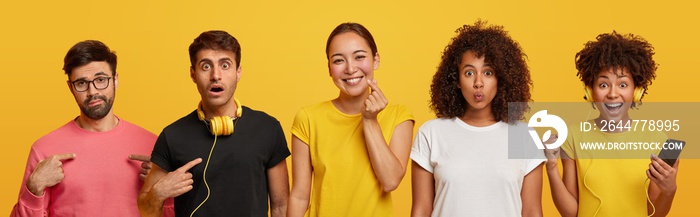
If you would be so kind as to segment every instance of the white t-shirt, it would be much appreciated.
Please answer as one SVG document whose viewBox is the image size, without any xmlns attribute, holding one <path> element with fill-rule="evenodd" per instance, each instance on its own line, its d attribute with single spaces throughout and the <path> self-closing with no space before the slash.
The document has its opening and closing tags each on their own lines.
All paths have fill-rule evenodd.
<svg viewBox="0 0 700 217">
<path fill-rule="evenodd" d="M 507 133 L 517 129 L 517 143 L 531 147 L 536 147 L 532 139 L 527 133 L 527 125 L 519 122 L 511 126 L 504 122 L 500 122 L 484 127 L 477 127 L 471 126 L 457 118 L 448 119 L 444 118 L 438 118 L 427 122 L 421 126 L 415 138 L 411 153 L 411 159 L 429 172 L 433 174 L 435 182 L 435 195 L 432 216 L 521 216 L 522 203 L 520 194 L 524 177 L 545 160 L 542 150 L 536 159 L 508 159 L 508 140 L 515 138 Z"/>
</svg>

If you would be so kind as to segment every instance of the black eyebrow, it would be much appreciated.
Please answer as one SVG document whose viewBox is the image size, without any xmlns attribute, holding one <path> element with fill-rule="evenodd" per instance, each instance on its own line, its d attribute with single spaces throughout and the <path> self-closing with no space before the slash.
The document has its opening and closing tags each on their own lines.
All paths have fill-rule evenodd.
<svg viewBox="0 0 700 217">
<path fill-rule="evenodd" d="M 357 50 L 352 53 L 354 54 L 362 52 L 367 53 L 367 51 L 363 50 Z"/>
<path fill-rule="evenodd" d="M 226 57 L 219 59 L 218 62 L 229 61 L 227 62 L 232 62 L 232 61 L 229 57 Z"/>
<path fill-rule="evenodd" d="M 202 64 L 200 63 L 205 62 L 212 63 L 213 61 L 207 58 L 205 58 L 201 59 L 198 63 L 198 64 Z"/>
<path fill-rule="evenodd" d="M 361 50 L 357 50 L 352 53 L 352 54 L 356 54 L 361 52 L 364 53 L 368 53 L 367 51 L 360 49 Z M 336 54 L 332 54 L 331 57 L 338 56 L 342 56 L 342 54 L 340 53 L 334 53 Z"/>
<path fill-rule="evenodd" d="M 71 82 L 80 81 L 84 81 L 88 80 L 86 78 L 88 77 L 81 77 L 77 78 Z M 100 76 L 104 76 L 104 75 L 108 76 L 108 74 L 102 71 L 96 73 L 93 75 Z"/>
</svg>

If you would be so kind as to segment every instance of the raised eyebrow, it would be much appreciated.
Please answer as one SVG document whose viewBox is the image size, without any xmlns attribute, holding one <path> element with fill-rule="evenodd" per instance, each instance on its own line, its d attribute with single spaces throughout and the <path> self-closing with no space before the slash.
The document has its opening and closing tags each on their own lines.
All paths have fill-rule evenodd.
<svg viewBox="0 0 700 217">
<path fill-rule="evenodd" d="M 108 76 L 108 74 L 104 72 L 100 71 L 102 72 L 99 72 L 95 73 L 95 76 Z"/>
<path fill-rule="evenodd" d="M 75 80 L 69 82 L 73 82 L 79 81 L 83 80 L 81 81 L 86 81 L 86 77 L 78 77 L 80 78 L 76 78 Z"/>
<path fill-rule="evenodd" d="M 476 67 L 470 64 L 468 64 L 464 65 L 461 69 L 464 69 L 469 67 L 476 68 Z"/>
<path fill-rule="evenodd" d="M 218 60 L 219 63 L 226 62 L 232 62 L 232 61 L 229 57 L 225 57 Z"/>
<path fill-rule="evenodd" d="M 367 53 L 367 51 L 360 49 L 361 50 L 357 50 L 353 52 L 353 54 L 362 53 Z"/>
<path fill-rule="evenodd" d="M 604 78 L 605 79 L 609 79 L 607 80 L 611 79 L 607 76 L 605 75 L 599 75 L 601 76 L 597 76 L 596 79 Z"/>
<path fill-rule="evenodd" d="M 334 53 L 336 54 L 332 54 L 331 57 L 339 56 L 343 56 L 342 55 L 341 53 Z"/>
<path fill-rule="evenodd" d="M 207 58 L 205 58 L 201 59 L 198 63 L 199 64 L 201 64 L 205 62 L 208 63 L 212 63 L 212 60 L 211 60 Z"/>
</svg>

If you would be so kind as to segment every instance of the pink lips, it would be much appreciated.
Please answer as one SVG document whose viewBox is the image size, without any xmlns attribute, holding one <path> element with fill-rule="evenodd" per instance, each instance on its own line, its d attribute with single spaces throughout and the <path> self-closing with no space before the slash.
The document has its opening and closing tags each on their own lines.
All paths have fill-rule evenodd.
<svg viewBox="0 0 700 217">
<path fill-rule="evenodd" d="M 91 107 L 96 106 L 103 102 L 104 101 L 100 99 L 97 99 L 90 101 L 88 105 Z"/>
<path fill-rule="evenodd" d="M 483 93 L 475 93 L 474 95 L 476 100 L 479 101 L 483 100 Z"/>
</svg>

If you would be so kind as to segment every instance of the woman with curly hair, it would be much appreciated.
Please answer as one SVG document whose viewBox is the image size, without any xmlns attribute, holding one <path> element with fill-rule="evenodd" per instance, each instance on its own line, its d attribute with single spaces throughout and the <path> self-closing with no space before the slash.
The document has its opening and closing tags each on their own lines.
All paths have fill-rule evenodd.
<svg viewBox="0 0 700 217">
<path fill-rule="evenodd" d="M 363 26 L 357 23 L 342 23 L 333 30 L 327 40 L 326 55 L 330 77 L 339 90 L 339 94 L 337 98 L 302 108 L 296 115 L 292 128 L 292 172 L 293 183 L 288 206 L 288 216 L 337 216 L 362 217 L 367 216 L 386 217 L 393 216 L 393 206 L 390 192 L 397 188 L 405 173 L 410 151 L 413 128 L 413 116 L 404 105 L 390 104 L 374 79 L 375 71 L 379 66 L 379 55 L 375 41 L 369 31 Z"/>
<path fill-rule="evenodd" d="M 478 21 L 473 25 L 464 25 L 456 31 L 457 35 L 445 49 L 440 64 L 431 84 L 431 97 L 430 106 L 438 118 L 424 123 L 416 135 L 410 157 L 412 161 L 413 201 L 412 216 L 541 216 L 542 163 L 545 157 L 541 155 L 536 159 L 508 159 L 508 152 L 509 130 L 526 131 L 527 125 L 519 121 L 528 107 L 523 103 L 508 110 L 508 102 L 527 102 L 531 101 L 530 88 L 532 84 L 524 53 L 518 43 L 511 38 L 502 26 L 489 25 L 485 22 Z M 536 147 L 526 132 L 516 140 L 524 146 Z"/>
<path fill-rule="evenodd" d="M 561 147 L 564 153 L 561 160 L 563 168 L 563 178 L 559 174 L 557 163 L 559 149 L 547 151 L 548 159 L 546 168 L 555 205 L 562 216 L 664 216 L 668 214 L 677 188 L 675 179 L 678 167 L 678 160 L 672 167 L 655 155 L 655 151 L 639 150 L 591 150 L 583 149 L 576 144 L 596 141 L 626 142 L 631 141 L 658 142 L 662 144 L 668 137 L 661 131 L 642 131 L 638 129 L 618 127 L 613 130 L 605 127 L 605 123 L 629 123 L 631 119 L 628 112 L 630 108 L 638 107 L 649 86 L 656 75 L 657 65 L 653 59 L 654 47 L 641 37 L 630 34 L 624 35 L 614 32 L 597 35 L 596 41 L 589 41 L 575 57 L 578 76 L 585 86 L 585 99 L 593 104 L 594 108 L 600 111 L 600 116 L 592 120 L 586 120 L 598 129 L 607 129 L 584 132 L 570 130 L 564 143 Z M 611 157 L 626 158 L 635 154 L 651 155 L 651 159 L 610 159 Z M 647 188 L 647 180 L 651 180 Z M 576 125 L 568 128 L 575 129 Z"/>
</svg>

